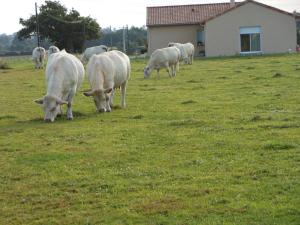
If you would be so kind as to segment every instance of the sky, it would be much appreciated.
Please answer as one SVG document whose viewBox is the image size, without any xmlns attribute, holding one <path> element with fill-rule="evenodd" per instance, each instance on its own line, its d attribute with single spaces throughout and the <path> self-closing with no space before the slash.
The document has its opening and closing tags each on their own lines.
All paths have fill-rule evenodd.
<svg viewBox="0 0 300 225">
<path fill-rule="evenodd" d="M 78 11 L 83 16 L 90 16 L 98 21 L 101 27 L 103 28 L 111 26 L 113 28 L 120 28 L 126 25 L 140 27 L 146 24 L 146 7 L 149 6 L 175 5 L 192 4 L 219 3 L 217 2 L 228 2 L 231 0 L 104 0 L 56 0 L 58 1 L 69 9 L 73 8 Z M 31 15 L 35 13 L 35 1 L 39 5 L 44 4 L 45 0 L 4 0 L 5 3 L 1 3 L 0 14 L 0 34 L 4 33 L 11 34 L 21 29 L 22 27 L 19 23 L 19 18 L 28 19 Z M 300 0 L 256 0 L 259 2 L 284 10 L 290 12 L 296 11 L 300 13 Z"/>
</svg>

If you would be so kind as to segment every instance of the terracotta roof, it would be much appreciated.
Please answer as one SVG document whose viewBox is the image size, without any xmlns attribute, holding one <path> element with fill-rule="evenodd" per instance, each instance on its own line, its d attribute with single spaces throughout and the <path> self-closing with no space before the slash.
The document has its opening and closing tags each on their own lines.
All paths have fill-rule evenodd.
<svg viewBox="0 0 300 225">
<path fill-rule="evenodd" d="M 149 26 L 172 25 L 198 24 L 204 22 L 208 19 L 221 13 L 229 9 L 230 7 L 230 2 L 226 3 L 206 4 L 189 5 L 167 6 L 151 7 L 147 7 L 147 18 L 146 25 Z"/>
<path fill-rule="evenodd" d="M 274 7 L 257 2 L 253 0 L 246 0 L 242 2 L 236 2 L 234 7 L 230 7 L 230 3 L 201 4 L 193 5 L 164 6 L 154 7 L 147 7 L 147 18 L 146 25 L 149 26 L 177 25 L 200 24 L 213 19 L 250 2 L 261 6 L 287 15 L 294 16 L 298 19 L 300 17 L 294 15 L 291 13 L 278 9 Z"/>
</svg>

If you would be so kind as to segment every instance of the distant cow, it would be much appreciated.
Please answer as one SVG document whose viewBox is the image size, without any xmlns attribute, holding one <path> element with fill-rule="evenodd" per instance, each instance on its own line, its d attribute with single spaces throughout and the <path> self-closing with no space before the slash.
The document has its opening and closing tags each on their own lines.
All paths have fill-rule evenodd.
<svg viewBox="0 0 300 225">
<path fill-rule="evenodd" d="M 79 88 L 83 80 L 84 76 L 84 68 L 81 62 L 74 56 L 63 50 L 57 53 L 52 54 L 48 61 L 46 69 L 46 78 L 47 94 L 42 98 L 34 101 L 37 103 L 42 104 L 45 113 L 44 120 L 47 122 L 52 122 L 55 120 L 56 116 L 62 114 L 61 105 L 67 104 L 67 119 L 73 119 L 72 108 L 72 101 L 74 96 L 76 92 Z"/>
<path fill-rule="evenodd" d="M 60 51 L 58 47 L 54 46 L 50 46 L 48 50 L 48 57 L 52 54 Z"/>
<path fill-rule="evenodd" d="M 46 56 L 46 52 L 44 48 L 42 47 L 37 47 L 33 50 L 32 57 L 32 58 L 35 64 L 35 68 L 38 69 L 43 68 L 44 64 L 45 56 Z"/>
<path fill-rule="evenodd" d="M 101 46 L 97 46 L 86 48 L 83 54 L 82 59 L 83 62 L 88 62 L 88 61 L 91 57 L 91 56 L 95 54 L 97 55 L 108 51 L 108 47 L 104 45 L 99 45 Z"/>
<path fill-rule="evenodd" d="M 179 66 L 180 52 L 178 48 L 176 47 L 166 47 L 168 48 L 156 49 L 151 55 L 149 61 L 147 65 L 144 70 L 144 77 L 146 78 L 150 76 L 152 70 L 155 69 L 157 70 L 157 75 L 159 78 L 159 72 L 161 68 L 167 68 L 170 77 L 175 76 L 176 76 L 176 67 L 178 70 Z"/>
<path fill-rule="evenodd" d="M 191 43 L 186 43 L 184 44 L 171 42 L 167 45 L 170 47 L 173 46 L 177 47 L 180 51 L 181 55 L 180 60 L 182 60 L 187 64 L 191 64 L 193 63 L 194 53 L 194 45 Z"/>
<path fill-rule="evenodd" d="M 126 89 L 127 84 L 130 77 L 130 71 L 131 69 L 129 57 L 123 53 L 117 50 L 113 50 L 108 52 L 97 55 L 93 55 L 90 59 L 87 65 L 87 77 L 91 86 L 91 90 L 83 93 L 86 96 L 93 96 L 96 107 L 98 112 L 110 112 L 113 104 L 113 100 L 114 96 L 115 88 L 121 88 L 121 106 L 123 109 L 126 105 L 125 101 Z"/>
</svg>

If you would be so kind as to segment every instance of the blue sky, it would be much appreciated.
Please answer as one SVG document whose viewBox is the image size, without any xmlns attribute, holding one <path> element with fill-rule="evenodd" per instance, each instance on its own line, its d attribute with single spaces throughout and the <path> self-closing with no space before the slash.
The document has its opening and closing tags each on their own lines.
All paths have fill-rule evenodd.
<svg viewBox="0 0 300 225">
<path fill-rule="evenodd" d="M 114 28 L 119 28 L 125 25 L 132 26 L 141 26 L 145 25 L 146 19 L 146 7 L 149 6 L 172 5 L 189 4 L 215 3 L 220 2 L 228 2 L 231 0 L 110 0 L 106 1 L 94 0 L 58 0 L 69 9 L 73 8 L 80 12 L 81 15 L 85 16 L 89 15 L 97 20 L 101 27 L 106 27 L 111 26 Z M 19 18 L 27 19 L 32 14 L 34 14 L 34 5 L 36 1 L 39 5 L 44 3 L 44 0 L 5 0 L 5 3 L 1 3 L 0 14 L 0 33 L 12 34 L 22 28 L 19 24 Z M 259 2 L 290 12 L 296 10 L 300 13 L 300 0 L 256 0 Z"/>
</svg>

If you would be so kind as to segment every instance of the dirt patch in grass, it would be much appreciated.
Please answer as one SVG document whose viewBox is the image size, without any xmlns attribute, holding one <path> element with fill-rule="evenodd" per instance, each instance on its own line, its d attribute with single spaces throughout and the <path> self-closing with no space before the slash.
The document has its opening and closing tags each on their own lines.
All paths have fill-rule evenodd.
<svg viewBox="0 0 300 225">
<path fill-rule="evenodd" d="M 196 101 L 192 100 L 188 100 L 183 102 L 180 104 L 185 104 L 183 105 L 188 104 L 198 103 Z"/>
<path fill-rule="evenodd" d="M 271 116 L 265 117 L 263 117 L 259 115 L 255 115 L 249 120 L 252 122 L 261 121 L 268 120 L 272 120 L 272 117 Z"/>
<path fill-rule="evenodd" d="M 284 124 L 280 125 L 264 125 L 258 126 L 262 128 L 275 129 L 284 129 L 295 128 L 299 128 L 300 126 L 300 125 L 296 124 Z"/>
<path fill-rule="evenodd" d="M 189 83 L 199 83 L 199 81 L 193 80 L 189 80 L 185 82 Z"/>
<path fill-rule="evenodd" d="M 283 74 L 277 72 L 277 74 L 276 72 L 273 76 L 273 78 L 278 78 L 283 76 Z"/>
<path fill-rule="evenodd" d="M 129 117 L 129 119 L 141 119 L 145 116 L 141 115 L 137 115 Z"/>
<path fill-rule="evenodd" d="M 190 126 L 201 126 L 205 125 L 205 122 L 199 120 L 191 119 L 185 119 L 183 120 L 176 120 L 169 123 L 169 125 L 175 127 Z"/>
<path fill-rule="evenodd" d="M 183 204 L 180 200 L 170 197 L 165 197 L 155 200 L 151 200 L 141 204 L 135 207 L 135 210 L 140 213 L 150 215 L 155 214 L 159 214 L 166 215 L 169 213 L 183 208 Z"/>
</svg>

